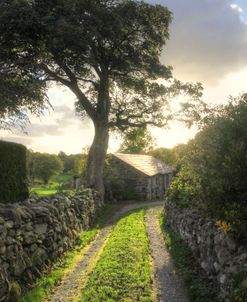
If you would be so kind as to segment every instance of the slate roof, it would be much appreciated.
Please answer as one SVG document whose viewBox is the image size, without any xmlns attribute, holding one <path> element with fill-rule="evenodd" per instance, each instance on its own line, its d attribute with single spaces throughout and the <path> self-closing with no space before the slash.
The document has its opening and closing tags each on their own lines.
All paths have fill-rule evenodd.
<svg viewBox="0 0 247 302">
<path fill-rule="evenodd" d="M 115 157 L 131 166 L 137 170 L 143 173 L 148 176 L 153 176 L 159 174 L 166 174 L 173 173 L 174 169 L 166 164 L 153 157 L 148 155 L 132 154 L 114 153 L 116 154 L 113 154 Z"/>
</svg>

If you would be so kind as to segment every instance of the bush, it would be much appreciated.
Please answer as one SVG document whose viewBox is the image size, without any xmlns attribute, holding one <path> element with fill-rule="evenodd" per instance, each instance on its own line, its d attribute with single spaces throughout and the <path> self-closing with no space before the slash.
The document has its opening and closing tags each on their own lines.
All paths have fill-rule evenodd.
<svg viewBox="0 0 247 302">
<path fill-rule="evenodd" d="M 23 145 L 2 141 L 0 141 L 0 194 L 0 202 L 15 202 L 23 200 L 27 198 L 28 196 L 27 169 L 26 166 L 26 149 Z"/>
<path fill-rule="evenodd" d="M 228 105 L 221 108 L 209 118 L 210 123 L 206 124 L 203 130 L 196 135 L 195 139 L 189 142 L 187 149 L 186 159 L 181 170 L 171 185 L 168 195 L 168 200 L 175 202 L 180 206 L 194 207 L 198 208 L 208 215 L 224 222 L 230 225 L 232 230 L 238 238 L 247 240 L 247 226 L 247 155 L 247 95 L 243 95 L 239 98 L 231 101 Z"/>
<path fill-rule="evenodd" d="M 202 190 L 201 185 L 199 181 L 196 176 L 192 174 L 190 170 L 187 166 L 183 166 L 179 173 L 177 175 L 173 180 L 170 186 L 168 193 L 169 200 L 173 201 L 182 208 L 191 207 L 196 207 L 198 208 L 201 204 L 200 200 L 202 195 Z"/>
</svg>

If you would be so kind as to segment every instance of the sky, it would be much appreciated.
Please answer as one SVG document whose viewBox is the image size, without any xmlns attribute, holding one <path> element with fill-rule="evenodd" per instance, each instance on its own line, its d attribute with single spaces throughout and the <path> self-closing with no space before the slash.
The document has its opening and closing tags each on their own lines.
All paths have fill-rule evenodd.
<svg viewBox="0 0 247 302">
<path fill-rule="evenodd" d="M 165 5 L 173 14 L 173 21 L 170 27 L 170 38 L 161 55 L 161 62 L 173 66 L 173 75 L 181 81 L 201 82 L 204 88 L 204 100 L 209 103 L 226 103 L 229 95 L 237 96 L 247 90 L 247 0 L 232 1 L 228 0 L 150 0 L 149 3 Z M 69 91 L 60 87 L 52 87 L 48 93 L 50 101 L 54 109 L 48 112 L 41 118 L 30 117 L 31 124 L 26 127 L 27 134 L 17 130 L 7 131 L 0 131 L 0 139 L 21 143 L 35 151 L 57 153 L 62 150 L 68 154 L 81 152 L 83 148 L 91 144 L 94 133 L 93 125 L 87 117 L 83 120 L 75 114 L 74 107 L 75 98 Z M 177 144 L 186 142 L 195 135 L 197 129 L 186 129 L 184 125 L 174 122 L 169 129 L 151 129 L 156 141 L 157 147 L 172 147 Z M 115 152 L 119 145 L 119 140 L 112 135 L 109 145 L 109 152 Z"/>
</svg>

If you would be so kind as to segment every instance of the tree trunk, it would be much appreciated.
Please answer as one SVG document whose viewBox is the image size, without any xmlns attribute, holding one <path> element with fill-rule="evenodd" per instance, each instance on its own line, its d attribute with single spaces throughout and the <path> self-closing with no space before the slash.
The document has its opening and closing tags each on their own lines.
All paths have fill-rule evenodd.
<svg viewBox="0 0 247 302">
<path fill-rule="evenodd" d="M 104 188 L 103 175 L 104 163 L 107 152 L 109 136 L 109 129 L 106 123 L 100 122 L 96 122 L 98 123 L 94 123 L 95 129 L 95 133 L 93 142 L 90 148 L 88 157 L 87 166 L 86 177 L 87 185 L 91 188 L 93 188 L 99 192 L 102 203 L 104 200 Z"/>
</svg>

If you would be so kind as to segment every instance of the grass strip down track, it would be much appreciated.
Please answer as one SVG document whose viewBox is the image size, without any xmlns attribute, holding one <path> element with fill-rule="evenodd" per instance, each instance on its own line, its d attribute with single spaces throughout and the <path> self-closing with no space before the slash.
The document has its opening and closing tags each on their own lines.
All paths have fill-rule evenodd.
<svg viewBox="0 0 247 302">
<path fill-rule="evenodd" d="M 150 258 L 148 242 L 144 220 L 144 210 L 139 210 L 132 213 L 119 220 L 115 227 L 107 244 L 102 252 L 101 256 L 94 270 L 90 276 L 87 284 L 83 292 L 80 302 L 118 302 L 129 302 L 133 301 L 148 302 L 153 301 Z"/>
</svg>

